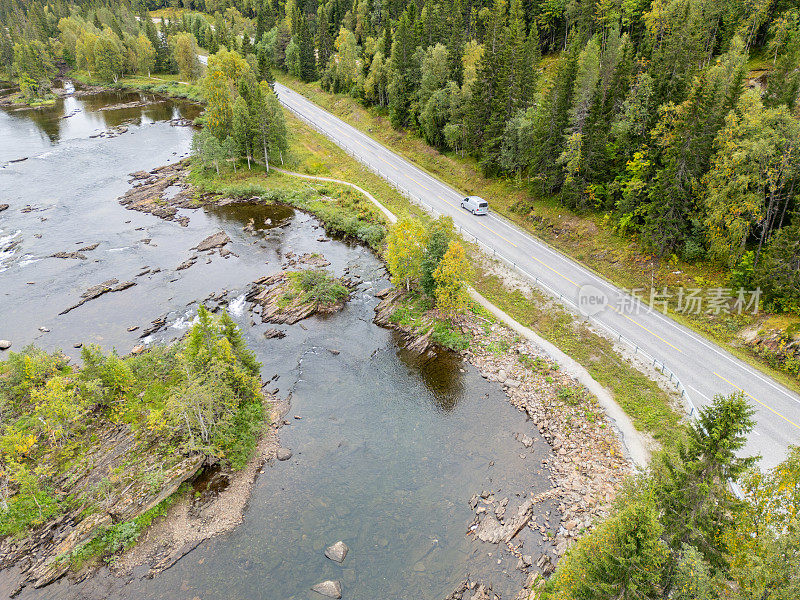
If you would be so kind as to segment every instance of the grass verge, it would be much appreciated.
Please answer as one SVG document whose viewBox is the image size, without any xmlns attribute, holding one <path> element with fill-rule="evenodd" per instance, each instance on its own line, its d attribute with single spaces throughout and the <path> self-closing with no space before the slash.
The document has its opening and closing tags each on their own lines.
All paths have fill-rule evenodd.
<svg viewBox="0 0 800 600">
<path fill-rule="evenodd" d="M 179 75 L 169 74 L 156 74 L 150 77 L 135 75 L 121 79 L 116 82 L 107 82 L 94 78 L 89 72 L 74 70 L 69 73 L 69 77 L 74 80 L 89 85 L 100 86 L 112 89 L 128 89 L 154 93 L 178 99 L 184 99 L 200 103 L 204 102 L 198 86 L 180 81 Z"/>
<path fill-rule="evenodd" d="M 492 209 L 618 286 L 628 289 L 699 288 L 708 289 L 726 287 L 728 273 L 718 265 L 707 262 L 688 263 L 675 256 L 665 261 L 643 251 L 636 241 L 614 233 L 605 215 L 577 213 L 562 205 L 556 197 L 535 197 L 521 180 L 510 178 L 486 179 L 474 159 L 454 153 L 443 154 L 427 145 L 423 139 L 406 131 L 394 130 L 385 115 L 374 108 L 366 108 L 353 98 L 342 94 L 335 95 L 322 90 L 318 82 L 304 83 L 276 70 L 276 80 L 298 92 L 463 193 L 478 195 L 490 199 Z M 741 334 L 747 328 L 763 329 L 768 326 L 770 316 L 710 314 L 687 315 L 678 311 L 674 296 L 670 301 L 669 315 L 678 322 L 693 329 L 799 394 L 800 382 L 796 376 L 771 364 L 770 358 L 759 355 L 743 341 Z M 800 323 L 800 317 L 791 315 L 791 323 Z"/>
<path fill-rule="evenodd" d="M 637 429 L 650 435 L 664 445 L 669 445 L 676 435 L 683 412 L 675 409 L 670 395 L 615 351 L 611 342 L 591 332 L 570 313 L 546 301 L 544 297 L 529 298 L 505 288 L 500 280 L 487 272 L 485 266 L 475 261 L 474 287 L 503 310 L 553 343 L 589 370 L 593 377 L 612 392 L 617 401 L 632 418 Z M 292 136 L 285 168 L 306 174 L 332 177 L 354 183 L 368 190 L 398 217 L 409 213 L 425 221 L 430 217 L 425 212 L 401 195 L 382 178 L 368 170 L 307 124 L 287 113 L 287 119 Z M 237 191 L 259 195 L 274 193 L 277 197 L 318 214 L 324 223 L 326 217 L 314 203 L 320 193 L 335 194 L 347 201 L 354 196 L 364 198 L 351 188 L 328 183 L 308 181 L 277 173 L 264 177 L 263 167 L 256 171 L 239 170 L 236 174 L 227 168 L 221 180 L 217 180 L 210 171 L 203 175 L 193 173 L 194 182 L 208 189 L 233 193 Z M 423 333 L 433 329 L 432 338 L 441 345 L 456 350 L 464 349 L 470 344 L 461 332 L 448 323 L 426 317 L 429 307 L 424 297 L 410 299 L 393 316 L 396 322 L 415 327 Z M 329 203 L 330 210 L 347 213 L 352 209 L 337 203 Z M 382 224 L 382 218 L 376 208 L 370 222 Z"/>
<path fill-rule="evenodd" d="M 554 344 L 584 367 L 592 377 L 612 393 L 615 400 L 632 419 L 637 430 L 649 434 L 664 447 L 672 446 L 680 433 L 683 414 L 671 395 L 639 370 L 628 360 L 616 352 L 611 341 L 592 332 L 583 322 L 538 292 L 529 297 L 518 290 L 509 290 L 497 275 L 490 274 L 484 269 L 475 269 L 472 284 L 477 291 L 523 325 L 529 327 Z"/>
</svg>

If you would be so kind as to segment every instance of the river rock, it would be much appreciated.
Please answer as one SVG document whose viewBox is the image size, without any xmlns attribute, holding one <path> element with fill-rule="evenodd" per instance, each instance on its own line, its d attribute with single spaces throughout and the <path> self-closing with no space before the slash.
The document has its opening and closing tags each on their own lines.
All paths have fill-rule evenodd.
<svg viewBox="0 0 800 600">
<path fill-rule="evenodd" d="M 510 542 L 525 525 L 527 524 L 531 517 L 533 506 L 532 500 L 528 499 L 519 506 L 514 516 L 506 521 L 505 524 L 501 524 L 493 514 L 488 513 L 479 524 L 475 534 L 476 538 L 489 543 Z"/>
<path fill-rule="evenodd" d="M 517 440 L 521 443 L 527 448 L 533 447 L 534 441 L 530 436 L 523 433 L 517 434 Z"/>
<path fill-rule="evenodd" d="M 200 252 L 222 247 L 231 241 L 228 235 L 223 230 L 209 236 L 199 243 L 194 249 Z"/>
<path fill-rule="evenodd" d="M 7 210 L 9 208 L 9 204 L 0 204 L 0 212 Z"/>
<path fill-rule="evenodd" d="M 82 294 L 79 302 L 58 314 L 63 315 L 87 302 L 96 298 L 106 293 L 122 291 L 137 284 L 135 282 L 129 281 L 121 283 L 115 278 L 89 288 Z"/>
<path fill-rule="evenodd" d="M 11 341 L 7 340 L 0 340 L 0 350 L 5 350 L 11 347 L 12 343 Z"/>
<path fill-rule="evenodd" d="M 279 448 L 276 453 L 276 458 L 280 461 L 285 461 L 290 459 L 293 455 L 292 451 L 287 448 Z"/>
<path fill-rule="evenodd" d="M 327 580 L 313 586 L 311 590 L 327 597 L 338 599 L 342 598 L 342 587 L 340 581 Z"/>
<path fill-rule="evenodd" d="M 491 600 L 492 596 L 489 589 L 487 589 L 482 583 L 476 587 L 474 594 L 471 596 L 471 600 Z"/>
<path fill-rule="evenodd" d="M 49 256 L 54 258 L 71 259 L 75 259 L 86 260 L 87 257 L 82 253 L 78 251 L 73 252 L 69 252 L 60 251 Z"/>
<path fill-rule="evenodd" d="M 194 255 L 182 263 L 177 267 L 176 266 L 176 271 L 184 270 L 189 268 L 195 264 L 198 258 L 196 255 Z"/>
<path fill-rule="evenodd" d="M 339 541 L 325 549 L 325 556 L 334 561 L 341 564 L 344 560 L 349 550 L 348 546 L 343 542 L 343 541 Z"/>
</svg>

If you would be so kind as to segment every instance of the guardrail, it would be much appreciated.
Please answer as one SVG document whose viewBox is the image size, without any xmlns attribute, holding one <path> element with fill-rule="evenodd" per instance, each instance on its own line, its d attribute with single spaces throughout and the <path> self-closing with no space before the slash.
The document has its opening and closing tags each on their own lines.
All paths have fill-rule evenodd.
<svg viewBox="0 0 800 600">
<path fill-rule="evenodd" d="M 584 318 L 590 323 L 597 325 L 606 331 L 610 337 L 620 343 L 624 343 L 631 347 L 635 355 L 640 355 L 649 362 L 664 375 L 669 377 L 670 381 L 680 393 L 687 416 L 691 419 L 695 418 L 696 408 L 687 390 L 674 372 L 666 366 L 664 361 L 650 354 L 644 350 L 634 341 L 592 316 L 583 315 L 574 301 L 553 288 L 537 276 L 528 272 L 514 261 L 495 248 L 458 226 L 459 233 L 466 238 L 472 238 L 473 242 L 491 252 L 493 256 L 500 259 L 522 274 L 547 293 L 554 297 Z M 343 150 L 369 170 L 379 175 L 401 194 L 437 218 L 442 214 L 422 199 L 396 183 L 385 173 L 378 168 L 368 163 L 352 151 L 346 147 L 345 142 L 324 130 L 314 122 L 296 111 L 279 97 L 282 104 L 310 126 L 334 142 Z"/>
<path fill-rule="evenodd" d="M 462 227 L 458 226 L 460 235 L 471 237 L 476 244 L 483 247 L 492 252 L 492 256 L 498 257 L 529 279 L 536 285 L 554 297 L 591 323 L 598 325 L 608 333 L 612 339 L 616 338 L 619 343 L 626 342 L 633 350 L 635 355 L 641 355 L 664 375 L 669 374 L 669 380 L 681 394 L 681 399 L 689 419 L 696 419 L 697 410 L 688 392 L 676 374 L 666 366 L 663 360 L 653 356 L 641 348 L 632 340 L 590 315 L 583 315 L 575 302 L 553 288 L 545 282 L 527 271 L 492 246 L 478 239 L 475 235 L 465 231 Z M 370 164 L 346 147 L 345 142 L 324 130 L 311 120 L 293 109 L 279 97 L 280 102 L 302 120 L 326 137 L 330 139 L 349 155 L 369 170 L 379 175 L 401 194 L 437 218 L 442 214 L 422 199 L 396 183 L 384 172 Z M 732 493 L 740 499 L 745 498 L 741 488 L 735 481 L 729 479 L 728 483 Z"/>
</svg>

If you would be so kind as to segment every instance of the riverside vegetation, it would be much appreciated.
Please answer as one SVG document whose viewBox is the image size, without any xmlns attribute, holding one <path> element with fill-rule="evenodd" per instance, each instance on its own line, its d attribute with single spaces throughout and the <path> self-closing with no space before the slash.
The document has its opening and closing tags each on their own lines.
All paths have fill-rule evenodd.
<svg viewBox="0 0 800 600">
<path fill-rule="evenodd" d="M 662 597 L 705 598 L 793 597 L 797 582 L 793 575 L 798 558 L 792 549 L 798 531 L 795 516 L 798 504 L 796 491 L 799 474 L 796 449 L 784 463 L 767 474 L 754 469 L 753 459 L 742 460 L 735 457 L 752 425 L 750 408 L 741 396 L 718 397 L 712 406 L 702 411 L 697 425 L 680 425 L 677 419 L 669 418 L 671 433 L 660 438 L 664 446 L 647 472 L 630 479 L 606 522 L 590 526 L 562 559 L 552 578 L 544 586 L 536 585 L 531 594 L 560 598 Z M 409 342 L 424 352 L 432 343 L 462 352 L 476 342 L 460 324 L 464 313 L 476 310 L 464 292 L 471 268 L 447 218 L 426 223 L 406 216 L 387 229 L 375 209 L 362 213 L 362 225 L 353 225 L 345 234 L 372 223 L 383 232 L 372 245 L 383 252 L 395 285 L 401 293 L 389 309 L 388 322 L 410 333 Z M 213 165 L 201 166 L 191 176 L 208 189 L 217 189 L 226 194 L 288 200 L 315 212 L 313 200 L 321 189 L 330 194 L 329 183 L 300 192 L 282 176 L 265 178 L 263 168 L 239 169 L 229 163 L 219 177 Z M 766 497 L 774 500 L 769 509 L 777 512 L 773 526 L 759 526 L 757 515 L 763 510 Z M 726 486 L 729 478 L 744 483 L 745 500 L 737 500 Z M 334 200 L 316 206 L 329 208 L 329 218 L 346 206 Z M 758 568 L 758 577 L 750 576 Z"/>
<path fill-rule="evenodd" d="M 576 544 L 562 560 L 553 578 L 543 587 L 537 587 L 534 593 L 560 598 L 663 598 L 793 598 L 798 596 L 798 538 L 797 517 L 800 504 L 800 459 L 796 448 L 791 450 L 786 461 L 769 473 L 761 473 L 753 468 L 752 460 L 737 459 L 735 454 L 752 426 L 749 407 L 742 397 L 717 398 L 713 405 L 701 411 L 699 423 L 686 428 L 678 427 L 677 439 L 656 455 L 650 470 L 631 481 L 619 500 L 615 514 Z M 646 6 L 637 6 L 641 11 L 632 13 L 629 2 L 619 12 L 633 18 L 624 20 L 622 36 L 614 36 L 617 13 L 603 9 L 598 15 L 612 15 L 607 19 L 596 20 L 588 2 L 577 19 L 566 19 L 564 13 L 557 9 L 546 19 L 552 26 L 548 40 L 540 39 L 539 45 L 552 50 L 556 50 L 562 35 L 570 46 L 559 59 L 560 63 L 556 71 L 565 78 L 544 91 L 540 104 L 527 108 L 526 112 L 540 106 L 556 109 L 570 127 L 575 127 L 570 116 L 574 110 L 572 101 L 575 97 L 589 99 L 585 107 L 586 124 L 597 92 L 606 101 L 607 87 L 599 91 L 600 81 L 605 86 L 609 80 L 595 72 L 594 65 L 602 66 L 610 64 L 602 58 L 609 48 L 621 51 L 629 43 L 639 54 L 631 55 L 645 60 L 631 60 L 628 64 L 642 70 L 635 75 L 638 82 L 650 59 L 657 58 L 645 74 L 655 79 L 670 70 L 662 68 L 665 62 L 681 69 L 671 71 L 680 75 L 675 83 L 683 85 L 683 91 L 674 95 L 669 90 L 666 97 L 677 103 L 655 111 L 659 103 L 654 103 L 648 113 L 655 127 L 646 129 L 664 133 L 663 143 L 633 145 L 630 152 L 644 151 L 656 153 L 641 160 L 649 163 L 639 178 L 652 176 L 665 183 L 677 157 L 671 141 L 682 139 L 685 133 L 680 124 L 690 124 L 688 114 L 701 114 L 712 120 L 693 139 L 707 150 L 703 165 L 680 187 L 668 190 L 670 202 L 674 201 L 673 221 L 658 226 L 660 214 L 650 214 L 647 210 L 655 208 L 646 185 L 632 190 L 642 194 L 637 227 L 630 228 L 645 242 L 657 249 L 662 242 L 666 251 L 686 254 L 688 242 L 693 240 L 707 250 L 702 223 L 687 234 L 687 223 L 681 220 L 688 214 L 681 207 L 696 208 L 689 190 L 704 179 L 704 167 L 723 159 L 713 142 L 720 131 L 726 113 L 714 112 L 719 106 L 727 107 L 733 120 L 739 96 L 735 69 L 741 69 L 743 49 L 759 49 L 759 40 L 769 39 L 775 15 L 783 15 L 787 8 L 780 2 L 766 4 L 761 18 L 752 21 L 736 15 L 737 2 L 714 4 L 724 13 L 717 13 L 701 2 L 658 2 L 658 12 L 646 11 Z M 459 313 L 470 307 L 463 295 L 463 279 L 451 275 L 465 273 L 459 260 L 450 261 L 460 268 L 439 268 L 446 253 L 453 249 L 451 258 L 458 259 L 457 241 L 449 240 L 446 245 L 438 243 L 435 256 L 441 257 L 434 265 L 432 240 L 445 237 L 434 232 L 448 230 L 445 221 L 427 226 L 405 221 L 401 227 L 389 232 L 387 247 L 394 245 L 396 250 L 406 247 L 410 261 L 393 259 L 389 249 L 386 262 L 395 263 L 391 274 L 414 300 L 416 307 L 397 314 L 396 320 L 420 323 L 427 332 L 442 322 L 447 330 L 439 339 L 453 348 L 468 342 L 457 327 Z M 265 3 L 255 9 L 256 27 L 263 31 L 257 42 L 275 40 L 275 48 L 285 47 L 273 53 L 278 65 L 305 79 L 313 78 L 318 68 L 308 48 L 316 43 L 310 33 L 314 19 L 307 8 L 290 3 L 288 8 Z M 397 6 L 389 9 L 388 27 L 379 28 L 385 40 L 391 35 L 392 56 L 396 43 L 403 51 L 389 59 L 390 66 L 404 58 L 408 71 L 393 74 L 394 92 L 406 92 L 408 115 L 413 119 L 399 124 L 415 126 L 417 111 L 415 78 L 423 53 L 413 59 L 415 47 L 433 39 L 424 27 L 436 21 L 423 15 L 432 15 L 439 4 L 423 7 L 422 15 L 417 14 L 416 8 Z M 502 76 L 522 72 L 513 70 L 513 57 L 531 57 L 530 53 L 512 51 L 513 45 L 499 43 L 491 49 L 503 51 L 492 56 L 485 51 L 487 41 L 507 42 L 511 34 L 519 31 L 521 13 L 517 4 L 509 11 L 504 3 L 497 3 L 493 9 L 469 11 L 469 30 L 475 37 L 474 44 L 483 46 L 486 59 L 475 63 L 475 78 L 481 73 L 487 83 L 497 82 L 492 77 L 492 68 Z M 553 189 L 564 193 L 565 200 L 587 210 L 591 208 L 582 204 L 585 192 L 579 179 L 584 158 L 581 151 L 592 129 L 570 130 L 567 138 L 554 120 L 548 118 L 536 122 L 555 125 L 557 130 L 549 132 L 551 160 L 546 163 L 554 178 L 531 176 L 535 186 L 552 181 L 558 183 Z M 358 71 L 368 63 L 361 54 L 367 46 L 370 28 L 375 29 L 374 19 L 363 18 L 371 14 L 368 6 L 346 13 L 330 3 L 319 8 L 324 11 L 330 9 L 331 23 L 344 25 L 342 44 L 336 44 L 337 56 L 323 54 L 325 69 L 332 64 L 336 76 L 340 67 L 344 69 L 356 65 L 355 71 L 342 71 L 345 75 L 354 73 L 358 84 Z M 213 162 L 206 168 L 198 169 L 196 176 L 210 187 L 253 195 L 270 191 L 271 182 L 266 182 L 256 168 L 253 172 L 229 174 L 226 168 L 221 178 L 209 175 Z M 741 247 L 746 254 L 752 231 L 756 231 L 755 243 L 763 243 L 765 253 L 785 226 L 765 231 L 762 221 L 749 224 Z M 488 138 L 483 132 L 480 147 L 472 149 L 480 158 L 488 173 L 492 173 L 491 152 L 499 147 L 502 155 L 502 137 Z M 707 53 L 707 60 L 698 62 L 707 66 L 697 70 L 698 60 L 681 58 L 686 41 L 680 35 L 697 31 L 699 36 L 691 47 Z M 241 98 L 239 115 L 250 114 L 250 108 L 235 78 L 230 78 L 235 85 L 221 86 L 226 92 L 225 105 L 229 99 L 231 108 Z M 249 34 L 241 38 L 245 57 L 252 55 L 257 61 L 244 61 L 265 80 L 258 64 L 258 53 L 265 57 L 261 65 L 269 63 L 269 54 L 262 49 L 253 53 Z M 530 40 L 544 13 L 533 10 L 534 15 L 524 14 L 526 51 L 534 50 Z M 790 215 L 795 198 L 781 186 L 782 193 L 776 196 L 776 203 L 763 211 L 774 213 L 783 206 Z M 239 157 L 253 159 L 252 144 L 248 147 L 236 145 L 227 163 L 235 168 Z M 580 168 L 569 170 L 569 161 L 557 161 L 568 138 L 578 150 L 571 164 Z M 737 500 L 725 485 L 729 477 L 744 483 L 745 500 Z M 678 14 L 688 14 L 700 27 L 670 27 Z M 734 44 L 734 37 L 724 37 L 744 24 L 750 24 L 751 33 Z M 379 220 L 365 216 L 349 226 L 353 232 L 362 226 L 376 225 Z M 334 215 L 340 212 L 335 197 L 321 203 Z M 404 229 L 424 234 L 409 245 L 402 233 Z M 377 224 L 374 248 L 381 248 L 384 228 Z M 303 201 L 309 203 L 318 201 L 316 192 L 296 194 Z M 499 112 L 483 122 L 488 126 L 504 123 Z M 588 94 L 572 96 L 584 88 L 577 86 L 577 81 L 590 82 Z M 533 172 L 530 164 L 516 171 L 521 180 Z M 571 191 L 565 177 L 570 174 L 581 184 Z M 756 112 L 763 109 L 763 102 L 772 103 L 776 93 L 774 86 L 770 97 L 755 106 Z M 779 105 L 787 102 L 776 101 L 779 120 L 787 113 Z M 423 288 L 423 276 L 432 278 L 435 285 Z M 647 238 L 654 232 L 667 234 L 663 240 Z M 281 160 L 281 151 L 270 158 L 268 146 L 266 160 Z M 293 197 L 294 192 L 281 191 L 274 197 Z M 34 494 L 32 505 L 38 510 L 42 500 Z M 460 11 L 442 11 L 441 15 L 457 17 Z M 485 102 L 486 111 L 503 103 Z M 491 91 L 500 89 L 498 85 L 483 86 L 479 88 Z M 788 31 L 792 31 L 792 15 L 787 12 Z M 441 30 L 463 33 L 463 29 L 445 27 Z M 319 28 L 320 19 L 314 26 L 324 37 L 325 27 Z M 790 55 L 782 46 L 774 54 Z M 653 23 L 659 44 L 653 44 Z M 23 16 L 37 13 L 35 8 L 31 11 L 22 10 Z M 792 70 L 783 80 L 792 82 Z M 336 78 L 330 77 L 327 84 L 335 85 Z M 496 145 L 484 148 L 483 140 Z M 714 23 L 722 23 L 721 27 L 705 27 Z M 387 94 L 387 102 L 392 111 L 392 101 Z M 639 165 L 631 158 L 625 164 Z M 612 200 L 616 191 L 609 185 Z M 715 104 L 721 95 L 727 100 Z M 761 240 L 757 239 L 759 231 L 765 234 Z M 421 42 L 408 45 L 408 39 Z M 430 263 L 423 267 L 423 261 L 427 257 Z M 392 29 L 392 18 L 399 19 Z M 608 192 L 592 188 L 593 193 Z M 235 36 L 230 42 L 240 45 Z M 234 55 L 231 62 L 240 65 Z M 655 231 L 649 228 L 654 224 L 658 225 Z M 614 3 L 609 3 L 609 9 L 614 9 Z M 530 101 L 521 95 L 523 103 Z M 439 271 L 439 283 L 434 274 Z M 661 122 L 668 115 L 671 120 Z M 742 8 L 741 14 L 750 15 Z M 249 139 L 258 139 L 253 133 Z M 32 2 L 32 7 L 42 7 Z"/>
<path fill-rule="evenodd" d="M 753 426 L 752 410 L 742 393 L 726 397 L 718 395 L 711 406 L 701 409 L 697 420 L 690 424 L 674 424 L 675 431 L 644 472 L 629 478 L 614 504 L 608 519 L 575 543 L 563 557 L 552 578 L 545 585 L 535 584 L 529 597 L 563 599 L 641 598 L 675 598 L 698 600 L 726 598 L 794 598 L 800 590 L 799 514 L 800 506 L 800 447 L 792 447 L 786 460 L 766 474 L 755 468 L 756 458 L 737 458 Z M 397 301 L 387 321 L 415 334 L 409 346 L 423 352 L 431 340 L 460 351 L 475 343 L 459 325 L 470 303 L 463 293 L 463 278 L 453 291 L 441 294 L 439 286 L 454 286 L 450 280 L 440 280 L 442 272 L 467 275 L 468 267 L 447 256 L 453 246 L 446 241 L 452 233 L 445 220 L 434 221 L 426 228 L 412 219 L 402 219 L 389 230 L 385 255 L 395 285 L 406 294 Z M 745 498 L 738 499 L 729 488 L 729 481 L 742 483 Z"/>
<path fill-rule="evenodd" d="M 103 353 L 96 345 L 82 348 L 82 368 L 72 367 L 59 352 L 48 354 L 31 346 L 0 364 L 0 406 L 3 423 L 0 433 L 0 531 L 3 568 L 19 562 L 28 579 L 38 586 L 48 583 L 69 569 L 114 559 L 117 554 L 133 545 L 144 529 L 172 503 L 175 491 L 205 465 L 220 463 L 231 471 L 244 467 L 265 427 L 267 407 L 260 388 L 259 364 L 245 344 L 236 325 L 225 312 L 217 318 L 200 307 L 197 322 L 183 340 L 167 346 L 157 346 L 127 357 Z"/>
</svg>

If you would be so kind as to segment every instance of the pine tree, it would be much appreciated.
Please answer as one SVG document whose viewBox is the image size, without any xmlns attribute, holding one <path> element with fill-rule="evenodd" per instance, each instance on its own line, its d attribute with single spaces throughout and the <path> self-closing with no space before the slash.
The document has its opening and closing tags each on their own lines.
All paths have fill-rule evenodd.
<svg viewBox="0 0 800 600">
<path fill-rule="evenodd" d="M 309 27 L 308 22 L 305 15 L 301 14 L 299 21 L 298 28 L 297 40 L 299 48 L 300 74 L 301 79 L 307 83 L 316 79 L 316 59 L 314 45 L 314 39 Z"/>
<path fill-rule="evenodd" d="M 326 10 L 325 5 L 321 5 L 318 10 L 317 15 L 316 46 L 317 48 L 318 72 L 322 72 L 326 67 L 330 57 L 334 51 L 334 41 L 332 33 L 332 28 L 336 25 L 331 22 L 331 17 L 332 11 Z"/>
<path fill-rule="evenodd" d="M 251 40 L 248 34 L 246 32 L 242 38 L 241 50 L 240 54 L 244 57 L 247 57 L 248 55 L 253 53 L 253 48 Z"/>
<path fill-rule="evenodd" d="M 492 171 L 497 165 L 502 144 L 502 133 L 505 129 L 506 119 L 505 113 L 507 108 L 509 95 L 508 81 L 511 52 L 509 31 L 506 25 L 508 17 L 505 0 L 499 0 L 495 5 L 486 35 L 484 52 L 479 61 L 477 71 L 477 78 L 467 110 L 467 135 L 473 151 L 482 155 L 482 164 L 486 171 Z"/>
<path fill-rule="evenodd" d="M 274 26 L 275 18 L 274 12 L 272 6 L 271 0 L 261 0 L 257 2 L 256 25 L 255 38 L 258 43 L 260 41 L 265 33 Z"/>
<path fill-rule="evenodd" d="M 463 66 L 464 36 L 464 21 L 463 8 L 461 0 L 453 0 L 450 10 L 450 17 L 448 25 L 450 34 L 447 40 L 449 75 L 450 80 L 455 81 L 459 86 L 463 84 Z"/>
<path fill-rule="evenodd" d="M 411 123 L 411 104 L 414 91 L 413 76 L 413 66 L 416 44 L 413 23 L 409 15 L 412 11 L 413 2 L 400 19 L 394 37 L 390 61 L 391 74 L 389 91 L 390 117 L 393 126 L 402 127 Z"/>
<path fill-rule="evenodd" d="M 564 148 L 564 132 L 569 123 L 577 62 L 577 47 L 573 46 L 559 58 L 553 83 L 533 112 L 531 167 L 544 190 L 551 192 L 559 188 L 563 182 L 563 169 L 556 163 Z"/>
<path fill-rule="evenodd" d="M 661 453 L 652 467 L 654 481 L 652 485 L 653 496 L 662 513 L 659 521 L 664 525 L 666 540 L 673 549 L 678 550 L 685 544 L 690 544 L 698 549 L 712 565 L 721 566 L 725 564 L 718 542 L 720 532 L 735 518 L 738 501 L 727 487 L 730 480 L 735 481 L 756 462 L 757 458 L 738 458 L 737 453 L 745 446 L 747 434 L 754 428 L 753 411 L 742 392 L 730 396 L 716 395 L 712 403 L 699 409 L 699 416 L 692 422 L 688 441 L 680 443 L 675 453 Z"/>
<path fill-rule="evenodd" d="M 261 44 L 257 46 L 257 57 L 258 77 L 260 81 L 266 81 L 271 87 L 274 82 L 271 69 L 272 65 L 272 54 L 269 53 L 265 45 Z"/>
</svg>

